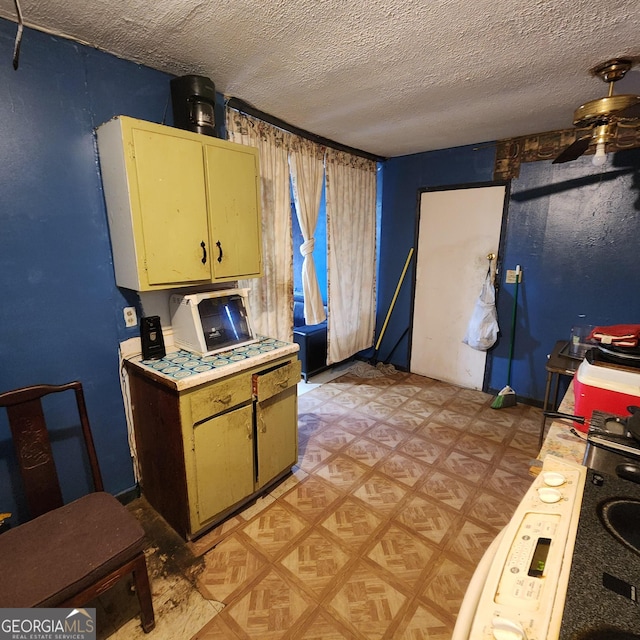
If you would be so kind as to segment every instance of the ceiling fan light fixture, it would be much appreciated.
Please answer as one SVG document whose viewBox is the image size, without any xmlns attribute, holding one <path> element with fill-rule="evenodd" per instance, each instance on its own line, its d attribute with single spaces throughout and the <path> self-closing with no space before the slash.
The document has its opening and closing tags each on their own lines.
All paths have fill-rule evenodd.
<svg viewBox="0 0 640 640">
<path fill-rule="evenodd" d="M 606 163 L 606 159 L 605 142 L 598 142 L 596 146 L 596 151 L 592 158 L 592 164 L 595 166 L 602 166 Z"/>
<path fill-rule="evenodd" d="M 605 119 L 626 120 L 624 112 L 640 103 L 640 96 L 625 94 L 617 94 L 619 95 L 609 96 L 590 101 L 580 106 L 574 113 L 573 125 L 577 127 L 597 126 L 598 123 Z M 629 119 L 634 119 L 633 116 Z"/>
<path fill-rule="evenodd" d="M 615 125 L 608 123 L 597 126 L 594 130 L 592 141 L 596 146 L 595 153 L 592 158 L 592 164 L 595 166 L 603 166 L 606 162 L 606 143 L 615 137 Z"/>
<path fill-rule="evenodd" d="M 592 74 L 599 77 L 609 85 L 609 91 L 607 96 L 584 103 L 575 111 L 573 124 L 580 129 L 591 129 L 592 133 L 578 137 L 555 158 L 553 164 L 575 160 L 586 152 L 591 145 L 596 145 L 596 152 L 592 161 L 594 165 L 600 166 L 606 163 L 606 143 L 616 138 L 618 124 L 625 124 L 640 121 L 640 96 L 623 94 L 613 95 L 614 83 L 623 78 L 633 65 L 635 60 L 622 58 L 607 61 L 591 70 Z"/>
</svg>

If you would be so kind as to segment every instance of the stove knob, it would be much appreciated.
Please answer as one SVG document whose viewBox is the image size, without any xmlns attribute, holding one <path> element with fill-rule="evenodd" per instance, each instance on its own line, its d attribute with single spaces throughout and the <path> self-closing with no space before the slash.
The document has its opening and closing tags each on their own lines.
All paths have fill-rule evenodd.
<svg viewBox="0 0 640 640">
<path fill-rule="evenodd" d="M 552 504 L 557 502 L 562 499 L 562 493 L 556 489 L 543 487 L 538 490 L 539 499 L 543 502 L 548 504 Z"/>
<path fill-rule="evenodd" d="M 492 619 L 492 632 L 494 640 L 527 640 L 526 632 L 520 623 L 505 618 L 497 617 L 497 616 Z"/>
<path fill-rule="evenodd" d="M 558 472 L 550 471 L 548 472 L 543 472 L 542 476 L 544 484 L 548 486 L 555 487 L 560 486 L 566 482 L 566 477 L 562 474 Z"/>
</svg>

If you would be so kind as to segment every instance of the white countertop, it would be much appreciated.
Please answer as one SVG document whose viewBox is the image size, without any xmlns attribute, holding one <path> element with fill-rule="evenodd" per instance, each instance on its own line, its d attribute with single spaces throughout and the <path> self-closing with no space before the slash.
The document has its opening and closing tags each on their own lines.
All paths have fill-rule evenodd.
<svg viewBox="0 0 640 640">
<path fill-rule="evenodd" d="M 178 391 L 184 391 L 243 371 L 253 367 L 268 363 L 281 357 L 296 353 L 299 349 L 298 344 L 262 337 L 258 342 L 212 355 L 203 356 L 168 346 L 166 355 L 162 359 L 150 360 L 143 360 L 140 354 L 131 355 L 123 358 L 128 364 L 136 367 L 160 382 Z"/>
<path fill-rule="evenodd" d="M 586 433 L 581 433 L 580 437 L 570 431 L 574 426 L 573 421 L 566 419 L 548 419 L 548 430 L 541 449 L 537 457 L 541 461 L 549 453 L 561 458 L 582 464 L 586 448 Z M 573 382 L 572 380 L 558 408 L 559 413 L 574 414 L 574 397 Z"/>
</svg>

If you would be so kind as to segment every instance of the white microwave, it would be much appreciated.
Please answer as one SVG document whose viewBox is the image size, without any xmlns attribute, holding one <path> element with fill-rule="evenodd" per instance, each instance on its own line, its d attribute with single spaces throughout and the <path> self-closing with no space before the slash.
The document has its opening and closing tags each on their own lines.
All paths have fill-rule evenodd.
<svg viewBox="0 0 640 640">
<path fill-rule="evenodd" d="M 190 294 L 174 294 L 170 296 L 170 310 L 174 341 L 176 346 L 200 355 L 209 355 L 258 341 L 253 332 L 248 310 L 247 297 L 248 289 L 233 289 Z"/>
</svg>

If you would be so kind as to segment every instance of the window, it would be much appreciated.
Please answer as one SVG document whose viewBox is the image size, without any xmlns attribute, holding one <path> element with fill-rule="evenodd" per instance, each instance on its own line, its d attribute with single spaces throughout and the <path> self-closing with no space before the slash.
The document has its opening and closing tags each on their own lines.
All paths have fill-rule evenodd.
<svg viewBox="0 0 640 640">
<path fill-rule="evenodd" d="M 317 225 L 314 237 L 315 241 L 313 256 L 316 268 L 317 277 L 323 304 L 327 305 L 327 235 L 326 212 L 325 187 L 323 186 Z M 296 214 L 294 201 L 292 195 L 291 200 L 292 234 L 293 238 L 293 279 L 294 299 L 303 300 L 302 275 L 302 268 L 303 258 L 299 250 L 300 246 L 304 241 Z"/>
</svg>

